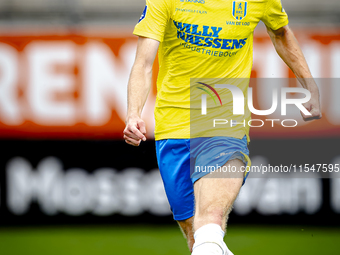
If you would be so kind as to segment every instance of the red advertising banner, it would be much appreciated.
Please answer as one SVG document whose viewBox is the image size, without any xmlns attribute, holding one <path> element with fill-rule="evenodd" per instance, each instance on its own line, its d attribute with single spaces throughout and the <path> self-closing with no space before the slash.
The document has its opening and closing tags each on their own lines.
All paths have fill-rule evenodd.
<svg viewBox="0 0 340 255">
<path fill-rule="evenodd" d="M 122 139 L 122 134 L 127 105 L 126 93 L 129 74 L 134 60 L 137 38 L 127 33 L 118 36 L 107 33 L 99 36 L 95 34 L 63 33 L 30 35 L 26 32 L 0 36 L 0 138 L 11 138 L 112 139 Z M 317 30 L 299 30 L 295 31 L 314 77 L 321 78 L 340 78 L 340 30 Z M 270 125 L 252 129 L 252 138 L 277 136 L 292 137 L 315 137 L 340 136 L 340 104 L 336 95 L 340 95 L 340 85 L 330 79 L 330 84 L 322 91 L 323 119 L 316 123 L 309 123 L 290 129 L 278 125 L 274 128 Z M 254 42 L 254 64 L 252 78 L 289 78 L 294 76 L 278 56 L 267 35 L 257 32 Z M 153 110 L 156 93 L 155 83 L 158 65 L 156 60 L 154 69 L 153 88 L 144 110 L 143 116 L 146 122 L 149 138 L 153 137 Z M 254 106 L 261 108 L 264 96 L 255 85 L 254 90 Z M 283 86 L 293 86 L 288 83 Z"/>
</svg>

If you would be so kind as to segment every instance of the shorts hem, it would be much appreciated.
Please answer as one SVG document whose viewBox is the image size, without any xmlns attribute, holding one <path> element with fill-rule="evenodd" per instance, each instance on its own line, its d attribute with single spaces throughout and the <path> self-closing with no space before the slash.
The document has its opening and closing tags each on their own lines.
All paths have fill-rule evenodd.
<svg viewBox="0 0 340 255">
<path fill-rule="evenodd" d="M 194 213 L 192 212 L 188 213 L 187 213 L 179 215 L 174 215 L 174 220 L 178 221 L 182 221 L 190 218 L 194 216 Z"/>
<path fill-rule="evenodd" d="M 224 165 L 229 161 L 235 159 L 241 160 L 245 165 L 246 167 L 250 164 L 249 159 L 247 156 L 247 154 L 240 150 L 238 151 L 234 151 L 231 155 L 227 156 L 223 162 L 226 162 L 222 165 Z M 211 173 L 212 172 L 201 172 L 196 175 L 196 177 L 192 177 L 191 179 L 193 184 L 200 179 L 207 175 Z M 246 171 L 244 175 L 243 182 L 242 186 L 243 185 L 248 176 L 249 172 Z"/>
</svg>

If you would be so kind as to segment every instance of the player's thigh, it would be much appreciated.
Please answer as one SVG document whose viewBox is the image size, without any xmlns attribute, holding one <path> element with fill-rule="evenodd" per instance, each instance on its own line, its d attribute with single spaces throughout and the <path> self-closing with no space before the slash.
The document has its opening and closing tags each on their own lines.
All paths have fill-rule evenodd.
<svg viewBox="0 0 340 255">
<path fill-rule="evenodd" d="M 230 172 L 228 171 L 220 172 L 216 171 L 208 174 L 196 181 L 194 185 L 194 189 L 196 205 L 196 213 L 200 213 L 210 208 L 215 209 L 223 210 L 224 211 L 231 207 L 239 192 L 243 182 L 244 178 L 244 171 L 241 170 L 245 165 L 241 160 L 237 159 L 233 159 L 228 161 L 224 166 L 230 169 L 234 169 Z"/>
</svg>

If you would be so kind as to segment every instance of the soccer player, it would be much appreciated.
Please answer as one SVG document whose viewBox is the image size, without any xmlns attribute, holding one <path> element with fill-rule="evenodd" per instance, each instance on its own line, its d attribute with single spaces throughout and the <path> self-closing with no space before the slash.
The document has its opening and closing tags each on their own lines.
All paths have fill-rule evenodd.
<svg viewBox="0 0 340 255">
<path fill-rule="evenodd" d="M 246 177 L 240 170 L 232 176 L 227 173 L 221 178 L 206 178 L 217 176 L 218 173 L 206 171 L 192 171 L 197 166 L 204 166 L 212 164 L 239 169 L 250 164 L 247 147 L 249 128 L 239 125 L 230 128 L 220 136 L 208 132 L 197 136 L 190 133 L 190 78 L 212 78 L 249 78 L 252 66 L 253 32 L 259 21 L 263 21 L 278 54 L 296 75 L 303 87 L 311 92 L 311 100 L 304 105 L 311 115 L 302 114 L 305 120 L 320 118 L 319 92 L 300 48 L 292 32 L 288 26 L 288 17 L 279 0 L 250 0 L 246 1 L 220 0 L 146 0 L 146 6 L 133 34 L 139 36 L 136 57 L 131 73 L 128 86 L 128 108 L 124 138 L 127 143 L 136 146 L 146 139 L 145 123 L 140 117 L 151 86 L 152 66 L 158 50 L 159 70 L 157 85 L 157 98 L 155 108 L 155 132 L 157 159 L 166 192 L 174 218 L 178 223 L 187 239 L 189 248 L 193 255 L 232 255 L 223 240 L 225 234 L 228 215 Z M 213 85 L 203 81 L 201 89 L 213 90 Z M 238 87 L 246 94 L 247 86 L 242 81 Z"/>
</svg>

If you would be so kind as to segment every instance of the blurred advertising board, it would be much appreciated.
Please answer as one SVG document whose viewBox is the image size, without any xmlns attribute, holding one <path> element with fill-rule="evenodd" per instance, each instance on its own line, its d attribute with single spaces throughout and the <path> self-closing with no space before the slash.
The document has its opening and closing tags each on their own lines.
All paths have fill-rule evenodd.
<svg viewBox="0 0 340 255">
<path fill-rule="evenodd" d="M 130 35 L 120 36 L 68 34 L 28 35 L 26 31 L 25 35 L 15 34 L 0 37 L 0 138 L 22 138 L 101 139 L 121 139 L 127 105 L 126 95 L 128 78 L 134 59 L 137 38 Z M 315 78 L 340 78 L 340 31 L 297 30 L 296 34 Z M 252 74 L 252 78 L 291 78 L 293 75 L 278 56 L 268 37 L 263 34 L 257 34 L 254 41 L 254 66 Z M 324 118 L 318 124 L 313 131 L 313 136 L 339 136 L 340 118 L 340 110 L 339 100 L 332 95 L 340 94 L 337 82 L 329 85 L 322 95 L 325 106 Z M 158 66 L 156 61 L 154 76 L 154 86 L 146 105 L 143 115 L 147 125 L 148 137 L 153 138 L 153 109 L 156 92 L 155 84 Z M 293 132 L 265 127 L 252 132 L 252 138 L 274 137 L 279 133 L 287 137 L 305 135 L 304 128 L 298 128 Z M 254 92 L 254 105 L 258 105 L 266 98 L 264 94 Z M 281 86 L 296 86 L 287 83 Z"/>
<path fill-rule="evenodd" d="M 0 225 L 43 224 L 99 224 L 122 223 L 173 223 L 172 217 L 158 169 L 153 141 L 147 141 L 137 148 L 128 145 L 121 141 L 111 141 L 33 140 L 29 141 L 17 140 L 1 140 L 2 149 L 0 160 L 0 187 L 1 191 L 0 212 Z M 251 172 L 236 201 L 230 221 L 239 223 L 308 224 L 335 225 L 339 223 L 338 219 L 340 212 L 340 172 L 336 169 L 340 163 L 340 151 L 333 148 L 338 148 L 339 139 L 310 140 L 306 141 L 282 140 L 255 140 L 250 143 L 251 158 L 253 167 L 270 166 L 298 169 L 297 172 L 310 170 L 301 177 L 293 170 L 288 173 L 276 172 L 268 178 L 262 173 L 258 174 Z M 313 165 L 317 168 L 318 164 L 333 165 L 334 169 L 326 179 L 315 172 L 311 170 Z"/>
</svg>

